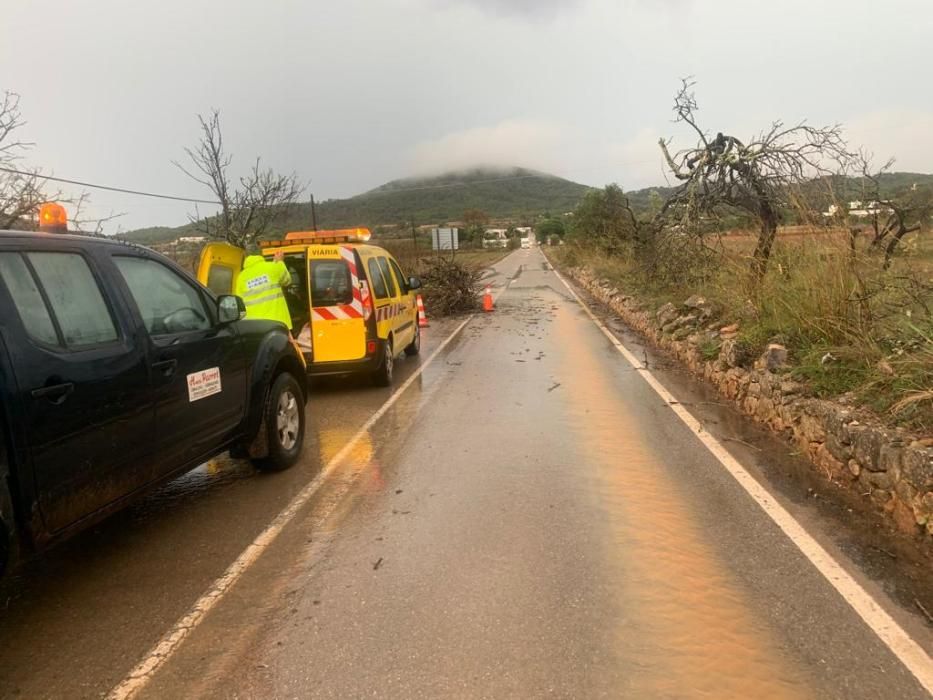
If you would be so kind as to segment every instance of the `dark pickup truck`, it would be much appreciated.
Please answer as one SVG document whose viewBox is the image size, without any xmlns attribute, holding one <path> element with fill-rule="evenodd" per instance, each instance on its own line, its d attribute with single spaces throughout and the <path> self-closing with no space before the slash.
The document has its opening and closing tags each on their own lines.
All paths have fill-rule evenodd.
<svg viewBox="0 0 933 700">
<path fill-rule="evenodd" d="M 282 470 L 297 461 L 304 437 L 307 382 L 304 363 L 283 324 L 243 319 L 243 301 L 233 295 L 216 297 L 168 259 L 148 249 L 90 236 L 2 231 L 0 235 L 0 573 L 24 553 L 39 550 L 101 519 L 155 486 L 226 450 L 250 456 L 260 470 Z"/>
</svg>

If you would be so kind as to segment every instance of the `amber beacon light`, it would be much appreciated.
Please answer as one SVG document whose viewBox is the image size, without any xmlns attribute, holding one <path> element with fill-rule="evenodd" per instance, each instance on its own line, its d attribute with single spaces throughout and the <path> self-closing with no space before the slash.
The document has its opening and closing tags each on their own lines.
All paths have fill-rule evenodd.
<svg viewBox="0 0 933 700">
<path fill-rule="evenodd" d="M 67 213 L 64 207 L 58 203 L 48 202 L 41 205 L 39 211 L 39 230 L 45 232 L 55 232 L 59 233 L 67 231 Z"/>
</svg>

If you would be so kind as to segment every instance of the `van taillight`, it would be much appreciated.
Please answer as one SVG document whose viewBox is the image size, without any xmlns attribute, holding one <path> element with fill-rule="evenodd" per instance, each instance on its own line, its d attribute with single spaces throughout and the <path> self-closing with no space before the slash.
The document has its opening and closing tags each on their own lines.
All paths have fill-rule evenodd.
<svg viewBox="0 0 933 700">
<path fill-rule="evenodd" d="M 367 354 L 375 354 L 377 347 L 377 343 L 373 340 L 369 340 L 367 343 Z"/>
<path fill-rule="evenodd" d="M 373 307 L 372 300 L 370 295 L 368 283 L 365 281 L 360 281 L 361 299 L 364 312 L 364 320 L 368 321 L 373 313 Z"/>
</svg>

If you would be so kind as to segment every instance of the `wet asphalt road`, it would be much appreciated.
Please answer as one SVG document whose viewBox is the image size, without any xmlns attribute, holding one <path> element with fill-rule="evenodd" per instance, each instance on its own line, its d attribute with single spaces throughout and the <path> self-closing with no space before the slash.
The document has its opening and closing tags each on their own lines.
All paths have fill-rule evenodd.
<svg viewBox="0 0 933 700">
<path fill-rule="evenodd" d="M 312 499 L 144 686 L 139 697 L 295 698 L 328 697 L 926 698 L 913 677 L 613 348 L 549 269 L 538 250 L 517 252 L 499 264 L 491 280 L 501 292 L 496 313 L 475 317 L 322 481 Z M 351 438 L 392 392 L 332 380 L 315 386 L 305 454 L 299 466 L 279 475 L 259 475 L 245 462 L 221 458 L 175 481 L 137 505 L 31 564 L 3 589 L 0 646 L 0 697 L 102 697 L 117 685 L 240 553 Z M 931 603 L 928 558 L 881 533 L 875 520 L 825 491 L 778 443 L 768 441 L 725 408 L 707 407 L 703 423 L 737 440 L 735 454 L 929 653 L 933 636 L 913 602 Z M 397 386 L 418 369 L 459 322 L 432 322 L 421 359 L 399 361 Z M 662 381 L 685 403 L 704 391 L 658 362 Z"/>
</svg>

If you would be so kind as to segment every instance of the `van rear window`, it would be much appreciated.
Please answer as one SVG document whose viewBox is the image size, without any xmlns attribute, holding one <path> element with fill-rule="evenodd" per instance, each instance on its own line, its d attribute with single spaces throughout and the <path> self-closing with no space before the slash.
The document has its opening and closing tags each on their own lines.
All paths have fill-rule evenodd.
<svg viewBox="0 0 933 700">
<path fill-rule="evenodd" d="M 312 307 L 324 307 L 352 303 L 352 281 L 348 266 L 341 260 L 312 260 L 310 264 L 311 278 L 311 301 Z"/>
<path fill-rule="evenodd" d="M 377 258 L 369 258 L 367 265 L 368 273 L 370 284 L 374 294 L 377 299 L 384 299 L 388 297 L 386 283 L 376 259 Z"/>
<path fill-rule="evenodd" d="M 392 274 L 389 268 L 388 261 L 382 257 L 378 257 L 378 263 L 387 286 L 388 296 L 392 297 L 396 297 L 396 289 Z"/>
</svg>

